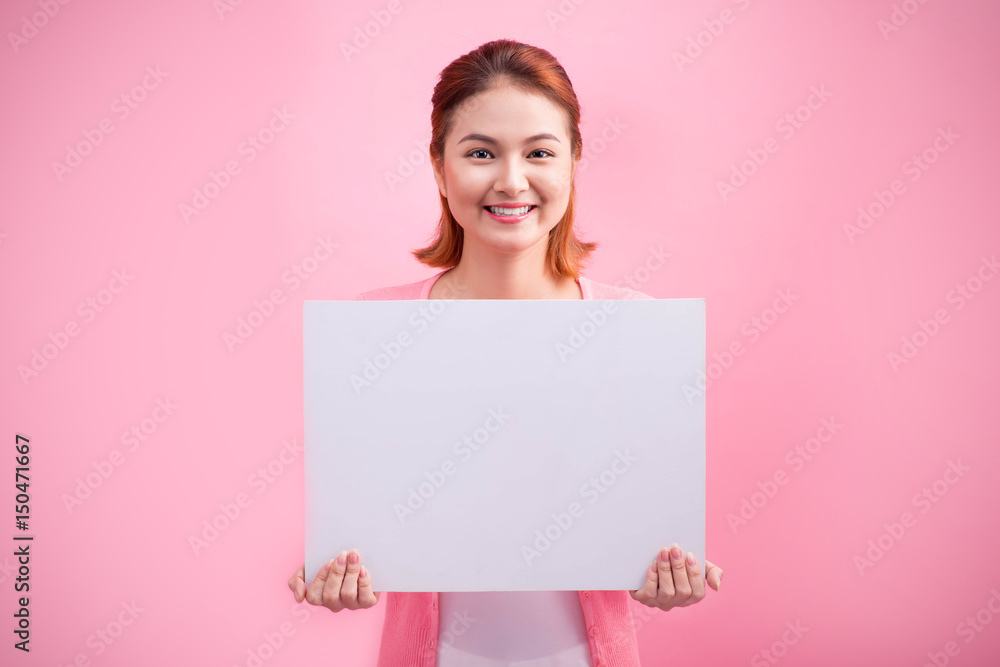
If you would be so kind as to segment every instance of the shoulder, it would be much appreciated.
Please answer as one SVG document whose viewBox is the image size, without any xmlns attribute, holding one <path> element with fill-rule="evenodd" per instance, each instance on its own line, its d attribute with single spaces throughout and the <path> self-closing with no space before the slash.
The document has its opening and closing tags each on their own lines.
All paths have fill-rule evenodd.
<svg viewBox="0 0 1000 667">
<path fill-rule="evenodd" d="M 652 299 L 656 298 L 643 292 L 619 285 L 610 285 L 585 278 L 589 284 L 592 299 L 597 300 L 621 300 Z"/>
<path fill-rule="evenodd" d="M 425 288 L 429 288 L 430 284 L 436 276 L 409 283 L 381 287 L 361 292 L 355 298 L 355 300 L 414 300 L 424 298 Z"/>
</svg>

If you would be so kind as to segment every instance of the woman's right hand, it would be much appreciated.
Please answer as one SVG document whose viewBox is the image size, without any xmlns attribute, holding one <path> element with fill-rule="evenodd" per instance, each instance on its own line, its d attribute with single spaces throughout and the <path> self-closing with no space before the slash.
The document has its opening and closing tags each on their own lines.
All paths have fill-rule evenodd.
<svg viewBox="0 0 1000 667">
<path fill-rule="evenodd" d="M 378 601 L 381 594 L 372 591 L 371 577 L 360 561 L 360 555 L 355 549 L 348 552 L 343 552 L 336 558 L 329 561 L 321 567 L 315 579 L 307 588 L 304 578 L 304 564 L 297 569 L 288 583 L 298 603 L 305 599 L 310 604 L 327 607 L 335 613 L 345 609 L 353 610 L 373 607 Z"/>
</svg>

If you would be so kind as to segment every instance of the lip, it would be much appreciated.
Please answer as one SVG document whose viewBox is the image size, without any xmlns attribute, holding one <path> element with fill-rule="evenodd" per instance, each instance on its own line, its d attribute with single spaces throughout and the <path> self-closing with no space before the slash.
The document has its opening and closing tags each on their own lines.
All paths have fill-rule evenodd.
<svg viewBox="0 0 1000 667">
<path fill-rule="evenodd" d="M 484 206 L 483 210 L 494 219 L 502 223 L 509 224 L 513 224 L 522 221 L 534 213 L 538 206 L 533 204 L 525 203 L 523 204 L 512 205 L 504 204 L 494 204 L 489 206 L 501 206 L 505 208 L 517 208 L 525 206 L 532 206 L 532 208 L 525 214 L 518 216 L 502 216 L 494 214 Z"/>
</svg>

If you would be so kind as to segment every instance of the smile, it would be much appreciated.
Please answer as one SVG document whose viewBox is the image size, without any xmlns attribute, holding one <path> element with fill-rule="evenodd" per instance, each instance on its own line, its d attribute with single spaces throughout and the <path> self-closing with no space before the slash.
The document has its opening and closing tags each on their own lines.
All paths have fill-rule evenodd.
<svg viewBox="0 0 1000 667">
<path fill-rule="evenodd" d="M 526 214 L 538 206 L 533 205 L 529 205 L 524 207 L 514 208 L 508 208 L 489 206 L 483 207 L 488 211 L 498 216 L 503 216 L 507 217 L 516 216 L 520 216 Z"/>
<path fill-rule="evenodd" d="M 537 207 L 536 205 L 530 205 L 528 206 L 513 208 L 506 208 L 490 206 L 483 207 L 491 217 L 503 223 L 517 223 L 527 218 Z"/>
</svg>

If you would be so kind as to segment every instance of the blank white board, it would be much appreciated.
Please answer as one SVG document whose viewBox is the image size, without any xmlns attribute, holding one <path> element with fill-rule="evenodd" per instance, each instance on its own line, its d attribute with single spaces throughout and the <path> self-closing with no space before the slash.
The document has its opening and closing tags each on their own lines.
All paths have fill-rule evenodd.
<svg viewBox="0 0 1000 667">
<path fill-rule="evenodd" d="M 674 543 L 696 555 L 704 577 L 705 507 L 705 401 L 695 382 L 705 367 L 705 299 L 577 300 L 469 300 L 304 301 L 306 583 L 312 582 L 323 563 L 345 550 L 358 549 L 377 591 L 633 590 L 640 587 L 660 548 Z"/>
</svg>

